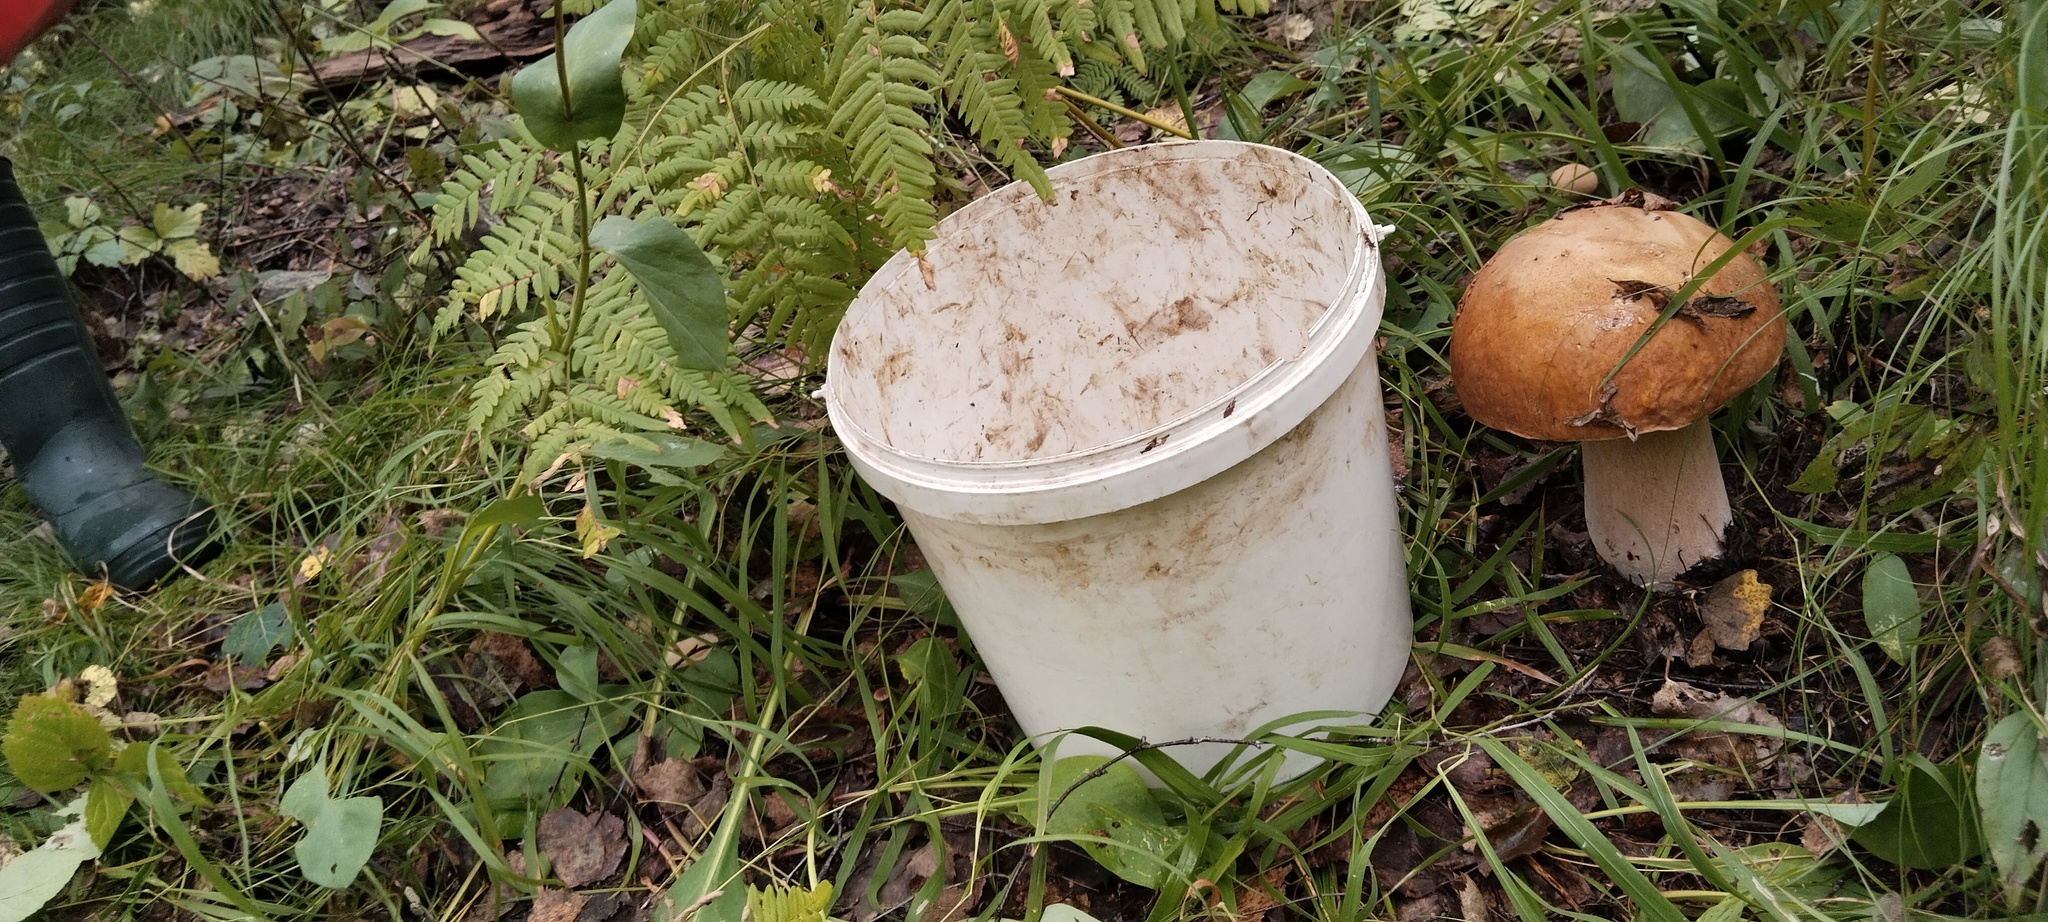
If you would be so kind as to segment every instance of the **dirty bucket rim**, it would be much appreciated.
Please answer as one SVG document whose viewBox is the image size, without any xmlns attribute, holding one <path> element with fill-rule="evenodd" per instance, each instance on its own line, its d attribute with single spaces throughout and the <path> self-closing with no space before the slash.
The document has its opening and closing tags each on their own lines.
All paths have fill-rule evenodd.
<svg viewBox="0 0 2048 922">
<path fill-rule="evenodd" d="M 1302 349 L 1260 368 L 1224 394 L 1169 421 L 1115 441 L 1045 457 L 976 461 L 935 458 L 901 449 L 856 423 L 830 383 L 844 371 L 837 348 L 829 352 L 824 396 L 829 418 L 857 471 L 882 495 L 928 515 L 984 524 L 1034 524 L 1075 519 L 1120 510 L 1179 491 L 1231 467 L 1285 435 L 1325 401 L 1367 359 L 1381 313 L 1385 282 L 1377 251 L 1378 237 L 1388 229 L 1377 227 L 1355 195 L 1324 167 L 1292 151 L 1248 142 L 1205 140 L 1142 145 L 1097 154 L 1048 169 L 1056 189 L 1062 181 L 1154 168 L 1165 162 L 1236 162 L 1249 152 L 1293 169 L 1341 203 L 1355 237 L 1345 251 L 1344 285 L 1309 326 Z M 941 221 L 938 232 L 945 237 L 1003 218 L 1021 196 L 1037 197 L 1027 184 L 1015 181 Z M 850 319 L 870 293 L 891 286 L 917 270 L 915 258 L 900 250 L 869 281 L 846 315 Z"/>
<path fill-rule="evenodd" d="M 1165 422 L 1116 440 L 1075 450 L 1037 457 L 989 460 L 940 458 L 899 448 L 850 421 L 844 425 L 859 432 L 868 446 L 888 455 L 918 463 L 970 470 L 1049 469 L 1144 443 L 1163 434 L 1170 434 L 1186 428 L 1192 421 L 1238 402 L 1245 394 L 1272 386 L 1271 380 L 1310 357 L 1315 342 L 1324 335 L 1326 325 L 1345 321 L 1334 305 L 1309 326 L 1307 338 L 1311 345 L 1295 355 L 1276 359 L 1254 372 L 1238 385 L 1209 401 Z M 828 380 L 822 391 L 829 401 L 835 397 Z M 1350 298 L 1354 293 L 1348 288 L 1340 298 Z"/>
</svg>

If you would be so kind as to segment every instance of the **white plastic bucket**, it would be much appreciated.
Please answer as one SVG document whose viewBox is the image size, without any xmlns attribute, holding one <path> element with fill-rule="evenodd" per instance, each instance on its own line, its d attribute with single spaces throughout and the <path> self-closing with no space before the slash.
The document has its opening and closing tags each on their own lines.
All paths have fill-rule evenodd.
<svg viewBox="0 0 2048 922">
<path fill-rule="evenodd" d="M 1190 737 L 1238 738 L 1280 718 L 1315 710 L 1373 715 L 1392 693 L 1408 657 L 1413 628 L 1373 344 L 1384 295 L 1374 224 L 1341 182 L 1313 162 L 1278 148 L 1208 140 L 1121 149 L 1049 170 L 1057 201 L 1045 204 L 1027 184 L 1011 184 L 944 219 L 922 262 L 901 252 L 872 277 L 841 323 L 827 364 L 829 417 L 860 475 L 897 505 L 1021 726 L 1041 742 L 1057 731 L 1097 725 L 1157 742 Z M 1199 774 L 1231 747 L 1209 743 L 1167 750 Z M 1115 749 L 1073 736 L 1059 744 L 1061 756 Z"/>
</svg>

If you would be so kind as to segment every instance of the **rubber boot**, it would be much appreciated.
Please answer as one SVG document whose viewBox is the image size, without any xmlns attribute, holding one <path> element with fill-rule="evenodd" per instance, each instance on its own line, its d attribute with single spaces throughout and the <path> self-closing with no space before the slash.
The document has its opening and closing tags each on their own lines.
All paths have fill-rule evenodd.
<svg viewBox="0 0 2048 922">
<path fill-rule="evenodd" d="M 146 589 L 184 563 L 197 564 L 217 553 L 211 507 L 146 469 L 144 452 L 117 400 L 67 287 L 5 158 L 0 158 L 0 439 L 27 494 L 53 526 L 58 539 L 83 572 L 125 589 Z"/>
</svg>

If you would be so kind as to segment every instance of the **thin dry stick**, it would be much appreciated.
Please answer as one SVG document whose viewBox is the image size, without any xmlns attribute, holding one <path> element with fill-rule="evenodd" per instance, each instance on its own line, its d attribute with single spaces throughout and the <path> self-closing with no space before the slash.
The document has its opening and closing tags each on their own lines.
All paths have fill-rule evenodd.
<svg viewBox="0 0 2048 922">
<path fill-rule="evenodd" d="M 1143 123 L 1156 129 L 1176 136 L 1184 140 L 1196 140 L 1189 128 L 1178 126 L 1100 98 L 1065 87 L 1056 87 L 1055 92 L 1068 99 L 1086 103 L 1104 108 L 1123 116 Z"/>
</svg>

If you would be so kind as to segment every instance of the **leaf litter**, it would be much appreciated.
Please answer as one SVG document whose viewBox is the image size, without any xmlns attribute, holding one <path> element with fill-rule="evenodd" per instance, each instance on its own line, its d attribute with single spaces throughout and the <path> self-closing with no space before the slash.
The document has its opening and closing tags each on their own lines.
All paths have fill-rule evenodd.
<svg viewBox="0 0 2048 922">
<path fill-rule="evenodd" d="M 577 888 L 609 878 L 617 871 L 628 848 L 624 821 L 609 812 L 583 813 L 564 806 L 544 814 L 537 828 L 538 850 L 547 858 L 551 874 L 567 887 Z"/>
</svg>

